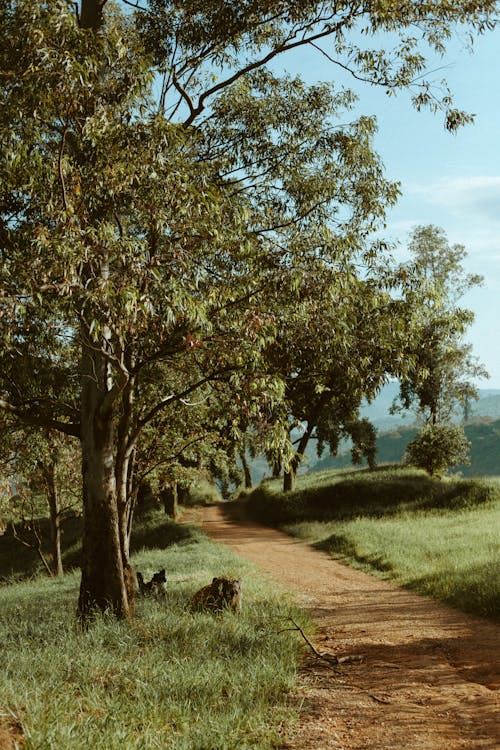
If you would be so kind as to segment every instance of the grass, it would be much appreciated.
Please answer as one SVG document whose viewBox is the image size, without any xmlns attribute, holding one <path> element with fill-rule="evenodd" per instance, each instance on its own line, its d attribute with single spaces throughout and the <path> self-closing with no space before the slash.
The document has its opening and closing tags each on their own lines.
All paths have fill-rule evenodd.
<svg viewBox="0 0 500 750">
<path fill-rule="evenodd" d="M 59 579 L 37 578 L 0 587 L 0 727 L 18 727 L 24 738 L 23 750 L 82 750 L 91 747 L 109 750 L 164 748 L 179 750 L 221 750 L 237 748 L 271 748 L 283 741 L 284 728 L 292 725 L 296 714 L 288 698 L 294 686 L 300 646 L 294 633 L 280 632 L 288 616 L 297 616 L 288 600 L 254 571 L 253 567 L 193 529 L 166 524 L 161 516 L 149 516 L 138 531 L 133 562 L 146 576 L 165 566 L 169 579 L 169 593 L 165 601 L 138 599 L 135 622 L 131 625 L 103 616 L 83 635 L 75 628 L 75 611 L 79 578 L 75 571 Z M 239 576 L 243 579 L 244 605 L 240 616 L 229 613 L 217 617 L 204 613 L 192 614 L 188 605 L 190 596 L 215 575 Z M 161 542 L 158 526 L 166 532 Z"/>
<path fill-rule="evenodd" d="M 495 619 L 500 618 L 500 480 L 433 480 L 418 470 L 389 467 L 374 471 L 323 472 L 299 477 L 296 491 L 283 495 L 278 484 L 267 482 L 250 496 L 247 506 L 253 516 L 279 526 L 289 533 L 327 551 L 340 560 L 446 602 L 462 610 Z"/>
</svg>

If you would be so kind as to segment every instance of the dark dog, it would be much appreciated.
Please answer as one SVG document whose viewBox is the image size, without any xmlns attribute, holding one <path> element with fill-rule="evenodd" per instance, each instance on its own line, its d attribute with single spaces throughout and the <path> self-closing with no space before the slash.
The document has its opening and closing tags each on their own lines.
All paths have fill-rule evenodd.
<svg viewBox="0 0 500 750">
<path fill-rule="evenodd" d="M 141 572 L 136 573 L 138 584 L 140 594 L 144 596 L 148 595 L 158 598 L 164 596 L 167 591 L 167 578 L 165 569 L 163 569 L 156 573 L 155 573 L 150 581 L 146 583 Z"/>
</svg>

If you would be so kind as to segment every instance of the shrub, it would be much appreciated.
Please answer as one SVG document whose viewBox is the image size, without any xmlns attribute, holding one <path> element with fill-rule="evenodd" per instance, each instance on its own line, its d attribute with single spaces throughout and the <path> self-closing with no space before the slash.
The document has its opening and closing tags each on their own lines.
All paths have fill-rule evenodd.
<svg viewBox="0 0 500 750">
<path fill-rule="evenodd" d="M 467 464 L 469 460 L 468 456 L 470 448 L 470 443 L 467 439 L 462 428 L 458 426 L 434 424 L 424 427 L 418 435 L 408 444 L 405 454 L 405 463 L 424 469 L 431 476 L 441 476 L 448 468 L 461 464 Z"/>
<path fill-rule="evenodd" d="M 200 480 L 189 488 L 189 491 L 183 499 L 182 504 L 187 506 L 200 505 L 208 505 L 221 501 L 221 495 L 218 487 L 214 484 L 204 480 Z"/>
</svg>

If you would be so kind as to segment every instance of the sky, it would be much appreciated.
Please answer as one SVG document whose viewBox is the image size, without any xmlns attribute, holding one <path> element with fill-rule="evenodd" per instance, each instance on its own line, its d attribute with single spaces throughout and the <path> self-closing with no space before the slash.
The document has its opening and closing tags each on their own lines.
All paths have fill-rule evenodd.
<svg viewBox="0 0 500 750">
<path fill-rule="evenodd" d="M 490 373 L 490 379 L 476 382 L 480 388 L 500 389 L 500 28 L 477 39 L 471 54 L 460 39 L 452 41 L 445 58 L 437 64 L 446 67 L 429 77 L 436 80 L 446 79 L 454 96 L 455 105 L 475 115 L 475 122 L 452 135 L 445 130 L 442 116 L 413 110 L 408 92 L 389 98 L 382 90 L 362 84 L 358 87 L 353 79 L 342 79 L 359 94 L 359 113 L 377 116 L 379 130 L 374 144 L 385 166 L 387 177 L 401 183 L 402 196 L 395 208 L 390 210 L 384 235 L 387 239 L 400 241 L 398 260 L 406 259 L 405 248 L 410 231 L 417 225 L 434 224 L 443 228 L 450 242 L 464 245 L 468 255 L 464 263 L 468 272 L 483 274 L 484 285 L 469 292 L 462 300 L 462 304 L 475 312 L 475 320 L 466 339 L 473 345 L 473 353 Z M 289 73 L 301 73 L 307 81 L 339 80 L 338 68 L 316 52 L 302 49 L 293 59 L 287 57 L 286 68 Z"/>
</svg>

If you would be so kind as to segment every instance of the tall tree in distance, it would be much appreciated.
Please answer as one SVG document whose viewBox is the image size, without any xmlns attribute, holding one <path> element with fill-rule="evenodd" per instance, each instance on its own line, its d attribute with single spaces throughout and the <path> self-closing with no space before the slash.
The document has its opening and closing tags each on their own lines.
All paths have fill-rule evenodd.
<svg viewBox="0 0 500 750">
<path fill-rule="evenodd" d="M 77 442 L 57 431 L 30 427 L 0 414 L 0 474 L 5 476 L 9 490 L 6 494 L 10 501 L 5 504 L 4 521 L 9 522 L 15 535 L 27 546 L 31 546 L 38 552 L 47 571 L 52 575 L 63 575 L 61 539 L 64 524 L 68 519 L 81 512 L 81 485 L 78 479 L 81 474 L 80 455 Z M 47 549 L 48 543 L 38 528 L 39 517 L 45 516 L 48 510 L 50 532 L 50 565 L 42 554 L 42 546 Z M 17 520 L 30 530 L 29 537 L 35 541 L 31 544 L 16 529 Z"/>
<path fill-rule="evenodd" d="M 320 449 L 326 442 L 335 454 L 341 437 L 351 437 L 355 447 L 354 455 L 364 454 L 363 446 L 369 446 L 370 464 L 374 463 L 374 435 L 369 426 L 359 421 L 359 412 L 363 399 L 372 400 L 389 377 L 402 377 L 404 360 L 400 356 L 408 337 L 401 312 L 406 303 L 391 296 L 390 291 L 375 274 L 361 278 L 354 263 L 335 269 L 320 266 L 305 279 L 301 302 L 281 318 L 276 339 L 266 350 L 265 357 L 270 372 L 278 372 L 286 387 L 282 406 L 290 433 L 288 444 L 275 446 L 274 464 L 284 468 L 284 491 L 293 490 L 297 472 L 311 439 L 318 439 Z M 307 293 L 307 288 L 314 288 L 314 295 Z"/>
<path fill-rule="evenodd" d="M 470 400 L 477 398 L 476 380 L 489 376 L 485 370 L 472 355 L 472 346 L 464 341 L 465 335 L 474 318 L 473 312 L 460 306 L 459 302 L 465 293 L 483 282 L 481 275 L 467 273 L 463 263 L 467 253 L 462 245 L 450 245 L 444 231 L 438 227 L 431 225 L 416 227 L 411 234 L 409 248 L 413 259 L 406 267 L 410 281 L 406 297 L 415 312 L 413 338 L 409 353 L 410 367 L 408 374 L 401 382 L 400 401 L 404 409 L 414 408 L 424 421 L 432 425 L 449 422 L 457 413 L 469 408 Z"/>
</svg>

